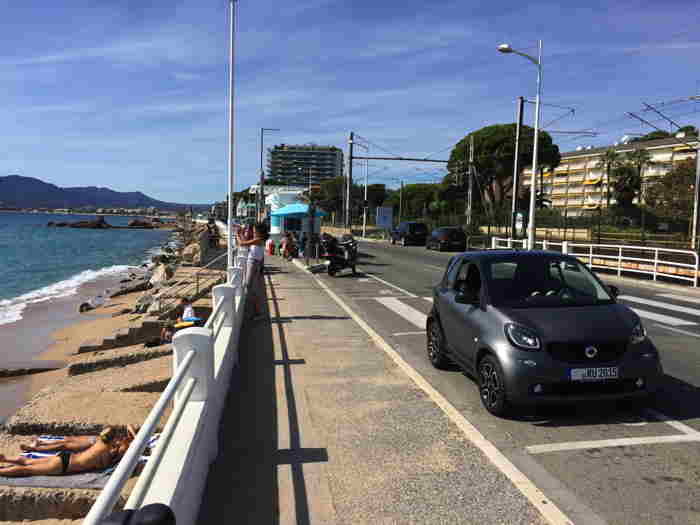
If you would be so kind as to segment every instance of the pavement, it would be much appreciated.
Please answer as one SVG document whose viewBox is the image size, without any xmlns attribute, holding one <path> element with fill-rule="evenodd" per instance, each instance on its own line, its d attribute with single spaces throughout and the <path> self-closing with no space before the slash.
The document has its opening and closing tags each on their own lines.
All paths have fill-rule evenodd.
<svg viewBox="0 0 700 525">
<path fill-rule="evenodd" d="M 426 358 L 424 321 L 431 307 L 432 286 L 438 282 L 452 253 L 437 253 L 421 247 L 403 247 L 380 243 L 361 242 L 357 277 L 344 271 L 334 278 L 319 274 L 318 279 L 340 298 L 418 374 L 445 399 L 559 508 L 573 522 L 579 524 L 675 524 L 700 523 L 700 420 L 700 290 L 674 284 L 622 278 L 598 272 L 602 280 L 621 287 L 621 301 L 634 309 L 643 320 L 652 340 L 659 349 L 666 374 L 661 392 L 648 411 L 624 405 L 591 403 L 550 408 L 543 407 L 505 419 L 494 418 L 481 407 L 475 383 L 458 370 L 439 371 L 432 368 Z"/>
<path fill-rule="evenodd" d="M 476 438 L 478 433 L 388 346 L 329 286 L 350 288 L 352 292 L 383 297 L 381 290 L 397 291 L 387 285 L 364 290 L 378 282 L 370 277 L 330 279 L 327 275 L 315 276 L 277 257 L 267 257 L 265 281 L 269 319 L 244 325 L 239 344 L 240 363 L 234 374 L 219 434 L 220 452 L 209 473 L 198 523 L 217 523 L 223 515 L 240 523 L 263 524 L 464 523 L 541 524 L 556 514 L 553 504 L 525 478 L 512 478 L 517 473 L 490 443 Z"/>
</svg>

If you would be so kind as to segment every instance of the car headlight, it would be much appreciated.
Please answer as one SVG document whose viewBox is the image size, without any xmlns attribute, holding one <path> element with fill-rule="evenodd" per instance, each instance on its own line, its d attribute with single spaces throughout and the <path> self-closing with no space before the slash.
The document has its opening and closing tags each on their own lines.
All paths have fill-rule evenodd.
<svg viewBox="0 0 700 525">
<path fill-rule="evenodd" d="M 646 331 L 640 320 L 634 327 L 631 334 L 630 339 L 630 344 L 638 344 L 643 342 L 647 339 L 647 335 Z"/>
<path fill-rule="evenodd" d="M 519 348 L 527 350 L 539 350 L 541 346 L 539 338 L 535 332 L 525 327 L 513 324 L 507 324 L 505 327 L 505 332 L 508 339 L 513 345 Z"/>
</svg>

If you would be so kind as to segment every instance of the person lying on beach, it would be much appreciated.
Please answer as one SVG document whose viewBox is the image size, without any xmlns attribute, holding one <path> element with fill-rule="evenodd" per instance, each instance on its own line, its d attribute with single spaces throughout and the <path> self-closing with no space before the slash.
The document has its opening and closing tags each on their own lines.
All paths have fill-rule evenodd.
<svg viewBox="0 0 700 525">
<path fill-rule="evenodd" d="M 180 301 L 179 308 L 179 315 L 176 322 L 179 323 L 183 322 L 184 319 L 194 318 L 195 316 L 191 300 L 187 297 L 182 297 Z"/>
<path fill-rule="evenodd" d="M 46 445 L 34 443 L 39 446 L 58 446 L 62 447 L 56 456 L 34 459 L 21 456 L 13 457 L 6 457 L 0 453 L 0 463 L 9 463 L 14 466 L 0 467 L 0 477 L 20 477 L 44 475 L 61 475 L 86 472 L 97 470 L 103 470 L 115 464 L 123 457 L 134 438 L 136 433 L 135 429 L 129 425 L 126 436 L 117 437 L 114 430 L 108 427 L 87 448 L 83 448 L 93 436 L 81 436 L 67 437 L 63 442 Z M 50 449 L 41 447 L 42 452 Z"/>
<path fill-rule="evenodd" d="M 20 449 L 26 452 L 49 452 L 65 450 L 71 452 L 79 452 L 90 448 L 99 438 L 108 442 L 116 433 L 112 427 L 107 427 L 98 435 L 61 436 L 60 438 L 44 438 L 40 437 L 36 439 L 30 444 L 20 444 Z M 126 430 L 128 435 L 134 437 L 138 431 L 138 426 L 127 425 Z"/>
</svg>

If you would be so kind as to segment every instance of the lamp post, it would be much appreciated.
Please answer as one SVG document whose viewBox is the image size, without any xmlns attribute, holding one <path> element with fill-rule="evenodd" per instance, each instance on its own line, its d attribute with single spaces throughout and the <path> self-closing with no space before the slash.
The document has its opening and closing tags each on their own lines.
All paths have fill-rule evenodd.
<svg viewBox="0 0 700 525">
<path fill-rule="evenodd" d="M 274 128 L 260 128 L 260 172 L 259 195 L 257 215 L 259 221 L 263 219 L 265 207 L 264 200 L 264 177 L 263 158 L 264 154 L 263 137 L 266 132 L 271 132 L 280 131 L 280 129 Z"/>
<path fill-rule="evenodd" d="M 529 249 L 534 249 L 535 245 L 535 208 L 536 200 L 535 196 L 538 148 L 538 139 L 540 112 L 540 103 L 542 76 L 542 40 L 538 40 L 538 57 L 535 58 L 529 55 L 513 49 L 509 44 L 502 44 L 498 46 L 498 51 L 507 54 L 511 53 L 516 54 L 528 59 L 537 66 L 537 89 L 535 115 L 534 137 L 533 146 L 533 158 L 530 189 L 530 199 L 528 229 L 528 245 Z"/>
<path fill-rule="evenodd" d="M 228 160 L 229 182 L 228 187 L 228 216 L 227 267 L 229 276 L 228 281 L 231 282 L 234 263 L 233 250 L 234 239 L 233 222 L 233 199 L 235 183 L 234 170 L 234 68 L 235 16 L 236 0 L 230 0 L 230 18 L 229 53 L 230 57 L 229 66 L 229 151 Z"/>
</svg>

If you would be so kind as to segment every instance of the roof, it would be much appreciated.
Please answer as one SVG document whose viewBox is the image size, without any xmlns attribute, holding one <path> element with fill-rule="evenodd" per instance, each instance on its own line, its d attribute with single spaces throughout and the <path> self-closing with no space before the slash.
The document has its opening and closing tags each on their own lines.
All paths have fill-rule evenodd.
<svg viewBox="0 0 700 525">
<path fill-rule="evenodd" d="M 644 141 L 630 142 L 623 144 L 602 146 L 590 149 L 586 149 L 578 151 L 573 151 L 562 153 L 561 158 L 592 155 L 603 153 L 612 147 L 615 151 L 627 151 L 637 149 L 645 149 L 657 147 L 674 145 L 681 146 L 688 144 L 698 144 L 698 137 L 690 136 L 683 139 L 673 137 L 669 137 L 660 139 Z"/>
<path fill-rule="evenodd" d="M 525 250 L 503 249 L 499 249 L 495 250 L 481 250 L 464 252 L 455 256 L 465 255 L 473 259 L 480 259 L 482 260 L 489 259 L 501 256 L 518 256 L 522 257 L 537 256 L 555 256 L 563 258 L 574 258 L 572 255 L 549 251 L 539 250 Z"/>
<path fill-rule="evenodd" d="M 308 215 L 309 211 L 309 207 L 307 204 L 299 203 L 293 203 L 276 210 L 271 213 L 272 216 L 290 216 L 297 215 L 301 216 Z M 327 214 L 321 210 L 317 208 L 315 216 L 326 216 Z"/>
</svg>

